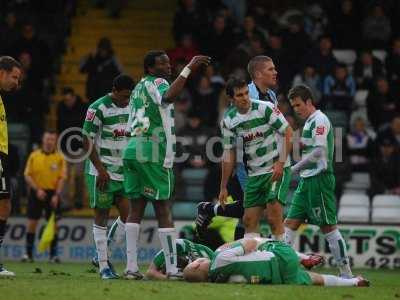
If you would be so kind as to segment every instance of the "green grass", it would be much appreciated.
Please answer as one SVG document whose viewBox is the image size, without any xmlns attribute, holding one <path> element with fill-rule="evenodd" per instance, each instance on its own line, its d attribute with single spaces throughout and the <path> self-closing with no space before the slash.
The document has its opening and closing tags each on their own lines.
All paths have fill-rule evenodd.
<svg viewBox="0 0 400 300">
<path fill-rule="evenodd" d="M 65 299 L 71 300 L 76 299 L 111 299 L 116 300 L 128 299 L 133 300 L 160 299 L 164 300 L 219 299 L 266 299 L 270 300 L 279 299 L 322 299 L 326 300 L 339 299 L 372 299 L 376 300 L 391 299 L 400 299 L 400 271 L 382 270 L 356 270 L 355 274 L 362 274 L 370 280 L 373 285 L 369 288 L 339 288 L 280 286 L 209 284 L 193 284 L 182 282 L 130 281 L 124 280 L 102 281 L 94 269 L 88 264 L 65 264 L 57 265 L 45 263 L 21 263 L 9 262 L 5 264 L 7 268 L 17 273 L 17 277 L 10 279 L 0 278 L 0 291 L 1 299 L 19 300 L 42 299 L 60 300 Z M 118 265 L 117 270 L 122 272 L 123 265 Z"/>
</svg>

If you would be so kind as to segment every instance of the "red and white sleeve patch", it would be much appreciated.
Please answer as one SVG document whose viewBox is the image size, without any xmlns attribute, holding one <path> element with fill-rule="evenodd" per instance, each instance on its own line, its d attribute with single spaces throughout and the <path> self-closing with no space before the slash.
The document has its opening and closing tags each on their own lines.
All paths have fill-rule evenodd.
<svg viewBox="0 0 400 300">
<path fill-rule="evenodd" d="M 316 128 L 316 135 L 323 135 L 325 131 L 325 127 L 323 126 L 319 126 L 317 127 Z"/>
<path fill-rule="evenodd" d="M 92 109 L 88 109 L 86 116 L 85 121 L 90 121 L 91 123 L 94 119 L 96 114 L 96 110 Z"/>
</svg>

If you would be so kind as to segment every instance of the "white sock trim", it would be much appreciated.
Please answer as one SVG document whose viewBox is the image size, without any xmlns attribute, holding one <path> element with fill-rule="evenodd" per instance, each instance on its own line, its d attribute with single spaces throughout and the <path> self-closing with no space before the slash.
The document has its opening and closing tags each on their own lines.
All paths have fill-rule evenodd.
<svg viewBox="0 0 400 300">
<path fill-rule="evenodd" d="M 215 204 L 213 208 L 214 214 L 215 216 L 219 215 L 216 213 L 218 212 L 218 208 L 220 205 L 219 204 Z"/>
</svg>

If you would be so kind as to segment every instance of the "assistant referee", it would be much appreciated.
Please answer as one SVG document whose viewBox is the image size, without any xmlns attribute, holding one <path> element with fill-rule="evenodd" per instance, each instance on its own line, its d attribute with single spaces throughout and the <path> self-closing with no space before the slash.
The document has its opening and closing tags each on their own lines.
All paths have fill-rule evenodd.
<svg viewBox="0 0 400 300">
<path fill-rule="evenodd" d="M 27 211 L 28 222 L 27 225 L 26 248 L 26 253 L 23 258 L 23 261 L 33 261 L 33 252 L 36 230 L 38 223 L 44 212 L 46 219 L 49 219 L 52 213 L 55 212 L 57 219 L 60 217 L 60 196 L 65 182 L 67 171 L 66 161 L 61 153 L 57 151 L 57 133 L 54 131 L 46 130 L 43 135 L 41 148 L 32 152 L 29 156 L 24 173 L 25 179 L 30 189 L 29 193 Z M 59 259 L 57 255 L 57 232 L 50 246 L 50 262 L 54 262 L 59 263 Z"/>
<path fill-rule="evenodd" d="M 10 189 L 10 185 L 9 174 L 7 166 L 8 150 L 8 133 L 5 108 L 0 94 L 0 248 L 1 248 L 5 233 L 7 220 L 11 212 Z M 9 92 L 15 90 L 19 87 L 21 78 L 22 70 L 20 63 L 13 58 L 8 56 L 0 56 L 0 93 L 4 92 Z M 0 277 L 5 276 L 16 276 L 13 272 L 6 270 L 1 263 L 0 266 Z"/>
</svg>

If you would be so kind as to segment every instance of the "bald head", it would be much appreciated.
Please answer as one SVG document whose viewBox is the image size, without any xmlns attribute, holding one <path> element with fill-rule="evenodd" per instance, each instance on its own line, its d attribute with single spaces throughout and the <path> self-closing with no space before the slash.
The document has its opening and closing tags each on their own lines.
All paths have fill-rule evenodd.
<svg viewBox="0 0 400 300">
<path fill-rule="evenodd" d="M 210 260 L 206 258 L 200 258 L 187 265 L 183 271 L 183 279 L 189 282 L 206 282 L 208 279 L 208 274 L 209 270 Z"/>
</svg>

